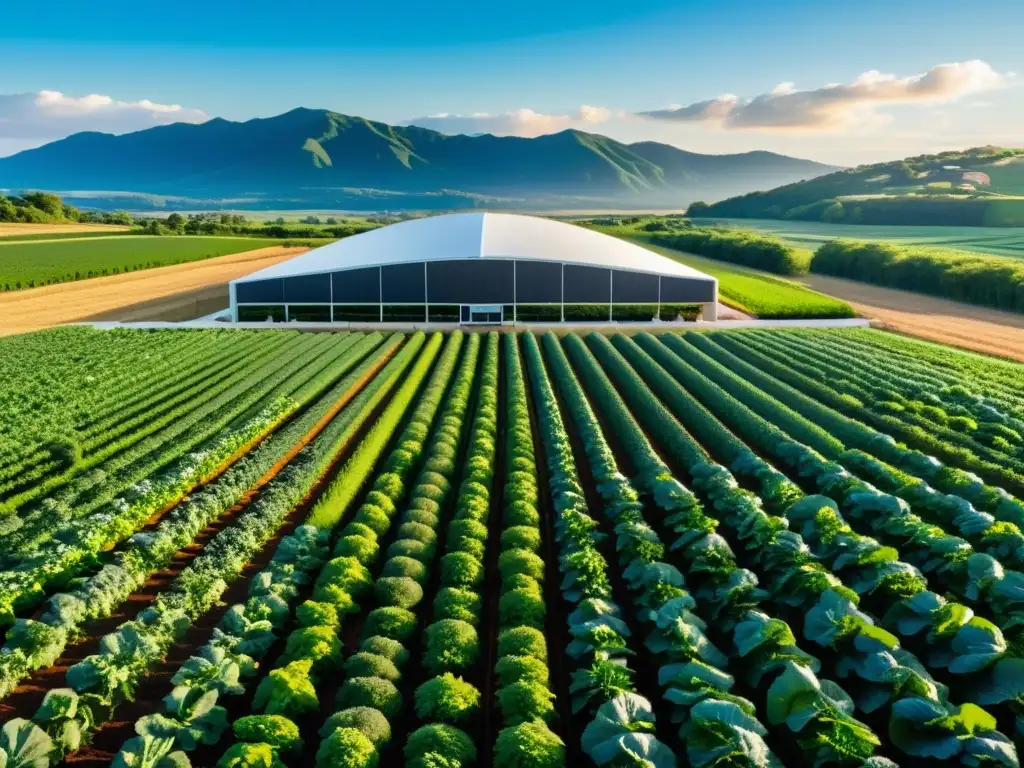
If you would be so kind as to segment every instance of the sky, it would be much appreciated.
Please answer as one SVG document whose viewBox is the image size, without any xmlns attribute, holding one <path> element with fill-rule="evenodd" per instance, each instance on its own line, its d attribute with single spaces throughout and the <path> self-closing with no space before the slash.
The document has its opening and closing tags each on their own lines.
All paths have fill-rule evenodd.
<svg viewBox="0 0 1024 768">
<path fill-rule="evenodd" d="M 172 5 L 108 0 L 101 10 L 78 1 L 50 0 L 42 17 L 32 4 L 14 3 L 0 17 L 0 157 L 84 130 L 124 133 L 170 122 L 267 117 L 299 106 L 322 108 L 396 124 L 416 124 L 447 132 L 533 136 L 574 127 L 628 141 L 657 140 L 696 152 L 721 153 L 768 150 L 845 166 L 984 144 L 1024 146 L 1024 1 L 988 0 L 984 4 L 944 0 L 861 0 L 857 3 L 825 3 L 802 0 L 639 0 L 518 0 L 514 3 L 423 2 L 288 4 L 266 0 L 180 0 Z"/>
</svg>

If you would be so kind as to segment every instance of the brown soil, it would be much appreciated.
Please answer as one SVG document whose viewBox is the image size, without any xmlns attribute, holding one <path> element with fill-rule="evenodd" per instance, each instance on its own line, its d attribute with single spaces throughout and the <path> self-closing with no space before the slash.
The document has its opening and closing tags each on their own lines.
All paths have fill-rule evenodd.
<svg viewBox="0 0 1024 768">
<path fill-rule="evenodd" d="M 810 288 L 847 301 L 860 314 L 873 320 L 878 327 L 929 340 L 1024 362 L 1024 315 L 1002 311 L 920 294 L 876 286 L 870 284 L 819 275 L 809 275 L 799 280 Z"/>
<path fill-rule="evenodd" d="M 128 226 L 82 223 L 50 224 L 0 223 L 0 237 L 50 234 L 106 232 L 114 233 L 130 230 Z"/>
<path fill-rule="evenodd" d="M 195 318 L 228 306 L 228 281 L 288 259 L 309 249 L 298 247 L 274 246 L 200 261 L 0 294 L 0 335 L 26 332 L 65 323 L 100 320 L 140 321 L 145 320 L 163 320 L 174 321 Z"/>
</svg>

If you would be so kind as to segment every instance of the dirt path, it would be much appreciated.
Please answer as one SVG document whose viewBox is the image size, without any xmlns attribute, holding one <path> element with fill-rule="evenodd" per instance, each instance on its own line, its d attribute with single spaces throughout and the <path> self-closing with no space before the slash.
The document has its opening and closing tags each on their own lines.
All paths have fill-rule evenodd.
<svg viewBox="0 0 1024 768">
<path fill-rule="evenodd" d="M 64 323 L 91 320 L 119 320 L 123 321 L 192 319 L 228 306 L 228 281 L 288 259 L 309 249 L 301 247 L 274 246 L 200 261 L 7 293 L 0 293 L 0 335 L 19 333 Z"/>
<path fill-rule="evenodd" d="M 1024 315 L 843 279 L 818 275 L 808 275 L 799 281 L 813 289 L 849 302 L 859 314 L 876 321 L 879 326 L 913 336 L 1024 362 Z"/>
</svg>

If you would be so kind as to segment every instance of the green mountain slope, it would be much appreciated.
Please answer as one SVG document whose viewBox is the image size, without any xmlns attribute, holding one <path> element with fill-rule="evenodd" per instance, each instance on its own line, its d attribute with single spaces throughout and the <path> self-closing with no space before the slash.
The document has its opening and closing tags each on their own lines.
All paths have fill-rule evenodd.
<svg viewBox="0 0 1024 768">
<path fill-rule="evenodd" d="M 0 183 L 10 189 L 103 190 L 171 197 L 243 200 L 259 206 L 306 207 L 363 201 L 369 207 L 448 207 L 500 200 L 531 204 L 557 204 L 572 200 L 680 207 L 698 198 L 715 199 L 767 185 L 790 182 L 830 172 L 834 167 L 769 153 L 717 156 L 696 154 L 649 142 L 629 145 L 598 135 L 569 130 L 536 138 L 448 135 L 420 127 L 396 126 L 322 110 L 297 109 L 280 116 L 237 123 L 217 118 L 201 125 L 177 124 L 120 136 L 87 132 L 0 160 Z"/>
<path fill-rule="evenodd" d="M 764 191 L 754 192 L 706 206 L 699 204 L 691 208 L 691 215 L 736 218 L 784 219 L 859 224 L 897 224 L 965 226 L 1024 226 L 1024 149 L 982 148 L 913 157 L 900 161 L 861 166 Z"/>
</svg>

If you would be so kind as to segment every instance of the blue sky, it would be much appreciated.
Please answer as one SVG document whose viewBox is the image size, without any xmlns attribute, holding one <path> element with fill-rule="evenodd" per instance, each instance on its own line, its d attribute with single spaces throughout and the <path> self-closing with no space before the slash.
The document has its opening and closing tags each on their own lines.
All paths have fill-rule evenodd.
<svg viewBox="0 0 1024 768">
<path fill-rule="evenodd" d="M 58 0 L 46 4 L 45 18 L 29 3 L 5 8 L 0 26 L 0 155 L 85 127 L 116 132 L 172 120 L 218 116 L 237 120 L 280 113 L 296 106 L 322 107 L 390 122 L 414 121 L 444 130 L 531 134 L 575 126 L 629 141 L 655 139 L 705 153 L 769 149 L 845 164 L 979 143 L 1024 144 L 1024 101 L 1015 72 L 1024 72 L 1024 4 L 1018 0 L 990 0 L 983 5 L 943 0 L 862 0 L 858 3 L 746 0 L 711 2 L 522 0 L 516 3 L 431 2 L 287 4 L 262 0 L 240 3 L 182 0 L 172 6 L 110 0 L 101 8 Z M 912 80 L 944 63 L 972 65 L 939 71 L 935 88 Z M 109 97 L 110 103 L 74 101 L 93 93 Z M 59 92 L 63 99 L 38 100 L 41 92 Z M 846 91 L 820 91 L 829 83 L 847 86 Z M 873 70 L 893 78 L 858 76 Z M 179 112 L 150 107 L 180 104 Z M 757 106 L 770 106 L 772 115 L 757 113 Z"/>
</svg>

